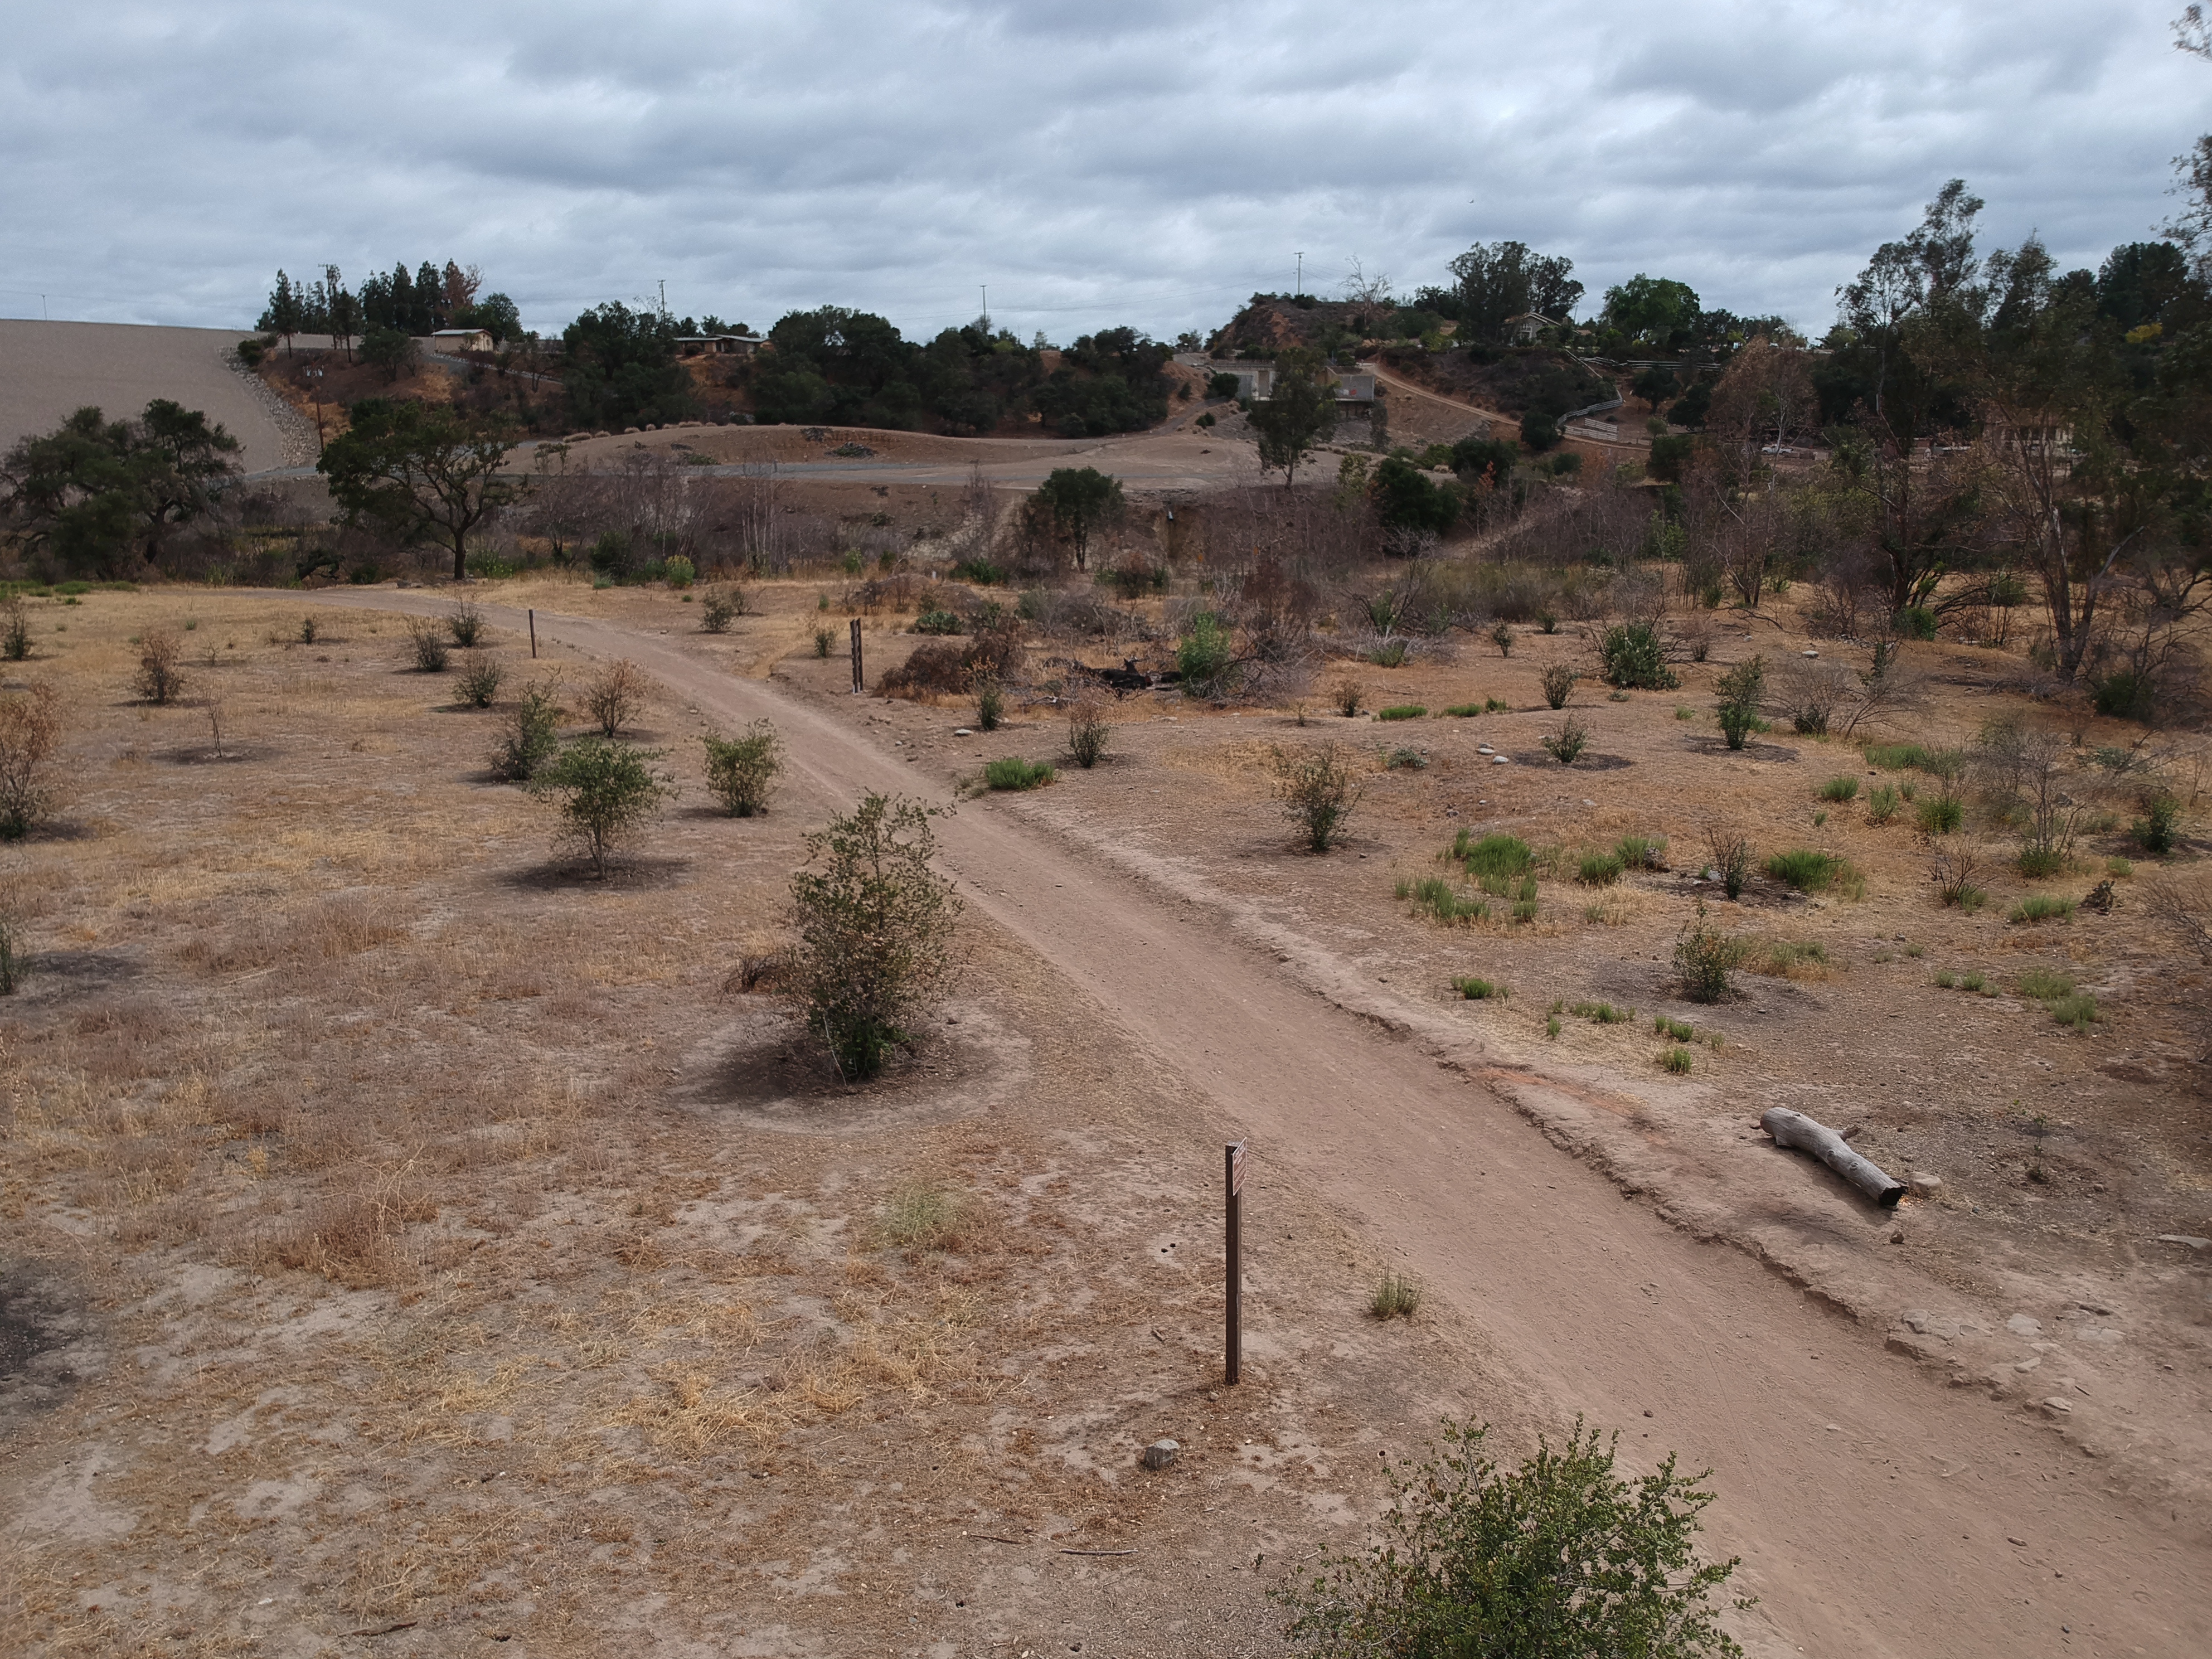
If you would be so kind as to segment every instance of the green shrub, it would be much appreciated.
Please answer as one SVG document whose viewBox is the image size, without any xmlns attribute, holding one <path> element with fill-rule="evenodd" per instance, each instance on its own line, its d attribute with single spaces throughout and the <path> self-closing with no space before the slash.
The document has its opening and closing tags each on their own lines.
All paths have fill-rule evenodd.
<svg viewBox="0 0 2212 1659">
<path fill-rule="evenodd" d="M 2057 1024 L 2073 1026 L 2077 1031 L 2087 1032 L 2101 1017 L 2094 997 L 2083 992 L 2049 1000 L 2045 1007 Z"/>
<path fill-rule="evenodd" d="M 1490 632 L 1489 637 L 1499 651 L 1502 657 L 1510 657 L 1515 637 L 1510 623 L 1502 618 L 1496 622 Z"/>
<path fill-rule="evenodd" d="M 834 817 L 827 828 L 805 837 L 809 865 L 791 883 L 800 939 L 790 957 L 790 988 L 845 1077 L 863 1079 L 878 1074 L 892 1048 L 908 1040 L 904 1025 L 939 984 L 950 964 L 950 945 L 961 906 L 950 882 L 933 868 L 935 844 L 928 808 L 871 793 L 851 815 Z"/>
<path fill-rule="evenodd" d="M 987 732 L 994 731 L 1004 722 L 1004 692 L 998 680 L 987 677 L 978 681 L 975 687 L 976 702 L 976 724 L 981 730 Z"/>
<path fill-rule="evenodd" d="M 1933 975 L 1933 983 L 1939 988 L 1949 989 L 1956 988 L 1958 982 L 1957 976 L 1948 969 L 1937 969 Z"/>
<path fill-rule="evenodd" d="M 1964 810 L 1962 799 L 1947 791 L 1920 801 L 1916 808 L 1916 821 L 1920 832 L 1931 836 L 1953 834 L 1962 826 Z"/>
<path fill-rule="evenodd" d="M 742 590 L 734 584 L 719 584 L 706 590 L 702 596 L 701 618 L 702 630 L 714 635 L 726 632 L 732 621 L 738 616 L 744 614 L 745 604 Z"/>
<path fill-rule="evenodd" d="M 1071 757 L 1084 770 L 1094 768 L 1103 757 L 1110 742 L 1112 727 L 1097 704 L 1083 700 L 1070 706 L 1068 747 Z"/>
<path fill-rule="evenodd" d="M 984 770 L 985 782 L 994 791 L 1028 791 L 1053 783 L 1055 778 L 1055 769 L 1048 763 L 1030 762 L 1017 757 L 1002 757 L 987 762 Z"/>
<path fill-rule="evenodd" d="M 812 638 L 815 656 L 818 659 L 825 659 L 829 658 L 836 636 L 834 629 L 825 625 L 817 627 L 813 630 Z"/>
<path fill-rule="evenodd" d="M 1453 988 L 1464 1000 L 1502 1000 L 1510 996 L 1510 991 L 1504 984 L 1477 977 L 1457 977 L 1451 981 Z"/>
<path fill-rule="evenodd" d="M 446 630 L 430 618 L 410 617 L 405 624 L 415 666 L 420 672 L 437 674 L 447 671 L 450 660 L 450 642 Z"/>
<path fill-rule="evenodd" d="M 1845 803 L 1856 799 L 1860 792 L 1861 780 L 1855 775 L 1843 775 L 1832 778 L 1820 790 L 1820 799 L 1832 803 Z"/>
<path fill-rule="evenodd" d="M 1689 1024 L 1675 1020 L 1662 1013 L 1655 1017 L 1654 1028 L 1655 1033 L 1669 1038 L 1677 1042 L 1686 1042 L 1694 1040 L 1694 1030 Z"/>
<path fill-rule="evenodd" d="M 1218 617 L 1211 612 L 1202 612 L 1192 619 L 1189 628 L 1178 644 L 1177 660 L 1185 696 L 1212 698 L 1227 690 L 1237 672 L 1232 639 Z"/>
<path fill-rule="evenodd" d="M 1619 881 L 1624 871 L 1624 860 L 1615 853 L 1591 852 L 1582 854 L 1578 861 L 1576 878 L 1581 884 L 1596 887 L 1608 886 Z"/>
<path fill-rule="evenodd" d="M 31 654 L 32 638 L 27 606 L 21 592 L 10 591 L 0 601 L 0 655 L 11 661 L 26 661 Z"/>
<path fill-rule="evenodd" d="M 472 598 L 465 596 L 458 601 L 446 620 L 453 643 L 464 648 L 473 648 L 482 641 L 486 626 L 481 611 Z"/>
<path fill-rule="evenodd" d="M 1563 765 L 1571 765 L 1586 745 L 1588 735 L 1585 727 L 1575 718 L 1568 716 L 1558 732 L 1544 735 L 1540 740 L 1541 746 Z"/>
<path fill-rule="evenodd" d="M 1680 937 L 1673 956 L 1675 969 L 1687 1000 L 1703 1005 L 1718 1002 L 1734 991 L 1734 974 L 1747 959 L 1752 947 L 1748 942 L 1724 933 L 1704 916 L 1702 905 L 1698 918 Z"/>
<path fill-rule="evenodd" d="M 731 815 L 745 818 L 765 812 L 774 780 L 781 769 L 781 748 L 772 724 L 765 719 L 754 722 L 742 737 L 728 739 L 714 734 L 703 735 L 709 789 Z"/>
<path fill-rule="evenodd" d="M 670 588 L 679 591 L 690 588 L 696 578 L 696 566 L 690 558 L 679 555 L 669 557 L 663 563 L 663 578 Z"/>
<path fill-rule="evenodd" d="M 1339 838 L 1363 791 L 1351 759 L 1333 743 L 1297 754 L 1276 751 L 1273 758 L 1275 794 L 1287 817 L 1301 830 L 1310 851 L 1325 854 Z"/>
<path fill-rule="evenodd" d="M 1548 1038 L 1556 1039 L 1560 1036 L 1563 1028 L 1561 1019 L 1555 1013 L 1547 1018 L 1546 1034 Z"/>
<path fill-rule="evenodd" d="M 1386 1270 L 1370 1299 L 1370 1311 L 1376 1319 L 1386 1320 L 1401 1316 L 1411 1319 L 1417 1310 L 1422 1297 L 1422 1289 L 1419 1281 L 1408 1276 Z"/>
<path fill-rule="evenodd" d="M 2161 791 L 2148 794 L 2141 800 L 2144 816 L 2132 823 L 2131 835 L 2146 853 L 2159 856 L 2167 855 L 2175 849 L 2181 805 L 2172 794 Z"/>
<path fill-rule="evenodd" d="M 1895 630 L 1902 638 L 1930 642 L 1937 637 L 1939 619 L 1932 609 L 1923 606 L 1908 606 L 1896 611 L 1893 620 Z"/>
<path fill-rule="evenodd" d="M 1407 659 L 1409 653 L 1408 644 L 1403 640 L 1390 640 L 1379 644 L 1366 653 L 1366 659 L 1375 665 L 1390 668 L 1402 666 Z"/>
<path fill-rule="evenodd" d="M 504 719 L 500 739 L 489 763 L 494 775 L 503 781 L 527 783 L 557 750 L 559 709 L 556 696 L 557 682 L 550 677 L 526 685 Z"/>
<path fill-rule="evenodd" d="M 1547 667 L 1540 677 L 1540 685 L 1547 705 L 1555 711 L 1563 708 L 1578 678 L 1574 669 L 1565 665 L 1555 664 Z"/>
<path fill-rule="evenodd" d="M 635 836 L 675 791 L 669 780 L 652 770 L 649 763 L 660 757 L 662 751 L 647 751 L 597 736 L 579 739 L 531 777 L 532 793 L 553 799 L 559 818 L 558 842 L 575 848 L 587 856 L 596 876 L 605 878 L 617 847 Z"/>
<path fill-rule="evenodd" d="M 1446 707 L 1441 712 L 1447 716 L 1455 718 L 1467 718 L 1477 716 L 1486 712 L 1482 705 L 1471 702 Z"/>
<path fill-rule="evenodd" d="M 966 625 L 958 616 L 949 611 L 939 608 L 933 608 L 921 613 L 911 626 L 909 632 L 921 635 L 960 635 L 966 631 Z"/>
<path fill-rule="evenodd" d="M 1884 783 L 1869 792 L 1866 806 L 1867 823 L 1875 825 L 1885 825 L 1893 820 L 1899 808 L 1899 793 L 1893 786 Z"/>
<path fill-rule="evenodd" d="M 948 573 L 952 580 L 985 586 L 1003 583 L 1007 577 L 1005 569 L 985 558 L 972 557 L 955 563 Z"/>
<path fill-rule="evenodd" d="M 1336 683 L 1330 691 L 1331 704 L 1344 719 L 1356 718 L 1360 710 L 1364 692 L 1363 688 L 1355 680 L 1346 678 Z"/>
<path fill-rule="evenodd" d="M 1669 1074 L 1686 1075 L 1692 1072 L 1693 1065 L 1692 1057 L 1686 1048 L 1676 1045 L 1663 1050 L 1660 1057 L 1660 1064 Z"/>
<path fill-rule="evenodd" d="M 1758 708 L 1764 695 L 1764 657 L 1758 655 L 1721 675 L 1717 688 L 1720 700 L 1717 716 L 1729 750 L 1743 750 L 1747 735 L 1759 726 Z"/>
<path fill-rule="evenodd" d="M 1425 770 L 1429 764 L 1428 757 L 1420 751 L 1411 748 L 1399 747 L 1388 751 L 1384 763 L 1386 770 L 1407 769 L 1418 771 Z"/>
<path fill-rule="evenodd" d="M 494 702 L 504 678 L 504 669 L 497 660 L 483 653 L 472 651 L 458 682 L 458 690 L 461 702 L 476 708 L 489 708 Z"/>
<path fill-rule="evenodd" d="M 2034 895 L 2026 898 L 2014 907 L 2007 920 L 2014 924 L 2034 923 L 2053 919 L 2069 921 L 2077 907 L 2078 901 L 2050 895 Z"/>
<path fill-rule="evenodd" d="M 2129 860 L 2117 856 L 2106 860 L 2106 869 L 2107 876 L 2118 878 L 2131 878 L 2134 872 L 2134 866 Z"/>
<path fill-rule="evenodd" d="M 1624 837 L 1615 844 L 1614 855 L 1626 869 L 1662 871 L 1668 867 L 1667 854 L 1668 838 L 1632 836 Z"/>
<path fill-rule="evenodd" d="M 1674 711 L 1674 717 L 1678 721 L 1687 722 L 1696 720 L 1696 710 L 1686 705 L 1678 705 Z"/>
<path fill-rule="evenodd" d="M 1375 717 L 1377 720 L 1389 721 L 1413 720 L 1424 717 L 1428 712 L 1425 705 L 1406 704 L 1395 706 L 1376 711 Z"/>
<path fill-rule="evenodd" d="M 1602 678 L 1609 684 L 1623 690 L 1640 689 L 1653 690 L 1676 689 L 1680 680 L 1668 665 L 1666 646 L 1655 623 L 1633 622 L 1610 627 L 1602 637 L 1600 648 Z"/>
<path fill-rule="evenodd" d="M 2019 994 L 2033 1000 L 2048 1001 L 2072 995 L 2076 988 L 2076 981 L 2071 975 L 2054 969 L 2034 968 L 2024 971 L 2016 977 L 2014 987 Z"/>
</svg>

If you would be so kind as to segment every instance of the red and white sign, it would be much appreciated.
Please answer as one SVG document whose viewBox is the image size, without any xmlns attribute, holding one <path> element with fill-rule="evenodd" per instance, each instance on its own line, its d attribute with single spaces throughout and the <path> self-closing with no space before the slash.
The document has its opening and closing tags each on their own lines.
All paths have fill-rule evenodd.
<svg viewBox="0 0 2212 1659">
<path fill-rule="evenodd" d="M 1231 1168 L 1231 1195 L 1241 1195 L 1247 1152 L 1247 1142 L 1240 1141 L 1232 1145 Z"/>
</svg>

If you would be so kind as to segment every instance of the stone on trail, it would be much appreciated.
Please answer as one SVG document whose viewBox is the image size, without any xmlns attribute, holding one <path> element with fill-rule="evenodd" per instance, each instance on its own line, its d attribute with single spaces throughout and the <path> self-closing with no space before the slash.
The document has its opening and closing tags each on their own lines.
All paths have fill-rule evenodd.
<svg viewBox="0 0 2212 1659">
<path fill-rule="evenodd" d="M 1147 1469 L 1155 1471 L 1167 1468 L 1176 1462 L 1180 1450 L 1180 1443 L 1171 1438 L 1164 1438 L 1146 1448 L 1140 1456 L 1142 1466 Z"/>
</svg>

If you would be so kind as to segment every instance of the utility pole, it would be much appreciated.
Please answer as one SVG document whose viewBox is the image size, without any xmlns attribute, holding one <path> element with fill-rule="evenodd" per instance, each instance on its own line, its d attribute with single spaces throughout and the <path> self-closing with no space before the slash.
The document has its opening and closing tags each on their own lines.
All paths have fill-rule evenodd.
<svg viewBox="0 0 2212 1659">
<path fill-rule="evenodd" d="M 1297 278 L 1294 289 L 1294 295 L 1302 295 L 1303 253 L 1300 250 L 1296 256 L 1297 260 Z"/>
<path fill-rule="evenodd" d="M 669 314 L 665 301 L 665 279 L 659 279 L 658 283 L 659 300 L 658 313 L 659 319 L 665 323 Z"/>
<path fill-rule="evenodd" d="M 987 332 L 988 331 L 989 316 L 988 304 L 988 284 L 979 284 L 982 301 L 981 319 Z"/>
</svg>

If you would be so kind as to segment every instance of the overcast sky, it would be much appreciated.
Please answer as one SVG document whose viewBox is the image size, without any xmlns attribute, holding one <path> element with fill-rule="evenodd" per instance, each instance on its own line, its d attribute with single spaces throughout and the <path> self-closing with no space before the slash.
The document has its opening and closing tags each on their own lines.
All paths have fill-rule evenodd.
<svg viewBox="0 0 2212 1659">
<path fill-rule="evenodd" d="M 1600 5 L 1208 3 L 1206 0 L 1026 0 L 1026 3 L 750 3 L 231 0 L 36 7 L 10 6 L 0 83 L 0 314 L 99 320 L 251 326 L 279 264 L 298 276 L 335 261 L 350 281 L 398 259 L 473 262 L 544 332 L 600 300 L 650 298 L 663 279 L 672 309 L 766 326 L 788 310 L 832 302 L 880 312 L 921 337 L 976 314 L 1056 340 L 1125 321 L 1161 336 L 1219 325 L 1253 289 L 1292 288 L 1336 292 L 1354 259 L 1409 293 L 1473 241 L 1513 238 L 1571 257 L 1591 295 L 1640 270 L 1689 282 L 1710 307 L 1783 314 L 1816 332 L 1833 319 L 1832 294 L 1954 174 L 1986 198 L 1985 247 L 2038 230 L 2065 264 L 2094 264 L 2115 242 L 2145 238 L 2172 211 L 2171 160 L 2212 122 L 2212 66 L 2172 50 L 2168 26 L 2181 2 Z"/>
</svg>

